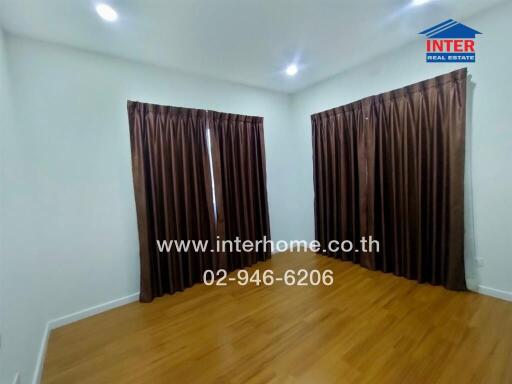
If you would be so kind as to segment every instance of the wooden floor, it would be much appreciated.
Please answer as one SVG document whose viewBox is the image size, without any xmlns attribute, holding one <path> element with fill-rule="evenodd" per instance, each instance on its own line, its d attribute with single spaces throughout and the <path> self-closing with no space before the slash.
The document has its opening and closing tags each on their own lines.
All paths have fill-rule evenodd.
<svg viewBox="0 0 512 384">
<path fill-rule="evenodd" d="M 276 274 L 283 274 L 286 269 L 332 269 L 336 280 L 331 287 L 288 287 L 281 283 L 269 287 L 249 285 L 243 288 L 232 282 L 225 287 L 197 285 L 184 292 L 158 299 L 150 304 L 133 303 L 53 331 L 50 338 L 43 379 L 43 383 L 166 383 L 458 383 L 512 383 L 512 303 L 472 293 L 462 293 L 421 284 L 391 275 L 369 271 L 356 265 L 308 253 L 285 253 L 274 256 L 271 261 L 258 264 L 257 269 L 273 269 Z"/>
</svg>

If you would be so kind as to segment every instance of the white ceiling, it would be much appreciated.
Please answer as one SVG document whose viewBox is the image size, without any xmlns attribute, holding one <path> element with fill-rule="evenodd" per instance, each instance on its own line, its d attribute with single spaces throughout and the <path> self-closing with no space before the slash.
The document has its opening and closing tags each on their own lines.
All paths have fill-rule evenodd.
<svg viewBox="0 0 512 384">
<path fill-rule="evenodd" d="M 0 0 L 0 22 L 4 28 L 13 33 L 183 70 L 212 77 L 280 91 L 293 92 L 333 75 L 391 49 L 418 38 L 419 31 L 449 18 L 461 20 L 501 1 L 499 0 L 434 0 L 424 6 L 412 7 L 409 0 L 126 0 L 98 0 L 112 5 L 119 12 L 119 20 L 112 24 L 103 22 L 94 11 L 96 0 Z M 297 61 L 300 71 L 295 78 L 286 77 L 283 70 L 291 61 Z"/>
</svg>

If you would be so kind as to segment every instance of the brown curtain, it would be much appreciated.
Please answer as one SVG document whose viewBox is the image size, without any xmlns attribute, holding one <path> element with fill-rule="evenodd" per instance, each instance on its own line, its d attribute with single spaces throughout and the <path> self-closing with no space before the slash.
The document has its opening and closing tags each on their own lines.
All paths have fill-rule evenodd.
<svg viewBox="0 0 512 384">
<path fill-rule="evenodd" d="M 313 138 L 316 236 L 324 250 L 330 240 L 350 240 L 354 242 L 354 252 L 324 252 L 330 255 L 358 263 L 368 268 L 380 270 L 424 282 L 443 285 L 450 289 L 465 290 L 463 205 L 464 199 L 464 160 L 466 81 L 466 68 L 377 96 L 369 97 L 347 105 L 312 115 L 312 130 Z M 379 252 L 356 252 L 361 236 L 371 236 L 380 242 Z"/>
<path fill-rule="evenodd" d="M 253 241 L 270 239 L 270 232 L 266 186 L 266 174 L 263 123 L 263 118 L 208 111 L 209 128 L 211 132 L 213 165 L 215 178 L 215 189 L 219 238 L 234 241 L 237 237 L 242 241 L 249 240 Z M 265 253 L 261 245 L 258 250 L 250 252 L 230 252 L 229 247 L 220 258 L 220 265 L 227 270 L 231 270 L 248 266 L 270 257 L 270 248 Z"/>
<path fill-rule="evenodd" d="M 170 107 L 128 101 L 128 107 L 134 184 L 140 245 L 141 278 L 140 301 L 147 302 L 166 293 L 173 293 L 200 281 L 205 270 L 217 268 L 216 254 L 209 252 L 197 252 L 192 249 L 186 252 L 179 252 L 174 249 L 170 252 L 159 252 L 156 240 L 207 240 L 211 242 L 215 240 L 215 229 L 211 178 L 209 165 L 206 132 L 206 111 L 193 109 Z"/>
</svg>

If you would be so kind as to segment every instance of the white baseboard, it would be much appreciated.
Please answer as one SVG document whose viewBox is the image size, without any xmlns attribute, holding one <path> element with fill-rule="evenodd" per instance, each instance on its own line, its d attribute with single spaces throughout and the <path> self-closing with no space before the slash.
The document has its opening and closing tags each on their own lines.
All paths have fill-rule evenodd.
<svg viewBox="0 0 512 384">
<path fill-rule="evenodd" d="M 299 250 L 296 248 L 294 248 L 286 247 L 285 249 L 277 250 L 273 249 L 271 253 L 272 255 L 281 253 L 297 251 Z M 315 251 L 309 248 L 309 247 L 305 249 L 301 247 L 300 250 L 301 251 L 317 253 Z"/>
<path fill-rule="evenodd" d="M 49 331 L 63 326 L 95 315 L 117 307 L 137 301 L 139 297 L 139 293 L 135 293 L 130 295 L 104 303 L 95 306 L 58 318 L 48 321 Z"/>
<path fill-rule="evenodd" d="M 63 326 L 95 315 L 126 304 L 137 301 L 139 298 L 139 292 L 107 302 L 64 316 L 48 321 L 45 328 L 36 364 L 36 366 L 33 378 L 33 384 L 39 384 L 41 380 L 42 376 L 48 341 L 51 330 L 58 328 Z"/>
<path fill-rule="evenodd" d="M 281 253 L 287 252 L 290 250 L 287 248 L 283 250 L 279 250 L 273 249 L 271 252 L 272 256 L 273 255 Z"/>
<path fill-rule="evenodd" d="M 47 347 L 49 336 L 50 330 L 47 322 L 44 331 L 41 344 L 36 363 L 33 379 L 33 384 L 39 384 L 41 380 L 42 376 Z"/>
<path fill-rule="evenodd" d="M 512 302 L 512 292 L 493 288 L 481 285 L 478 285 L 476 291 L 479 293 Z"/>
</svg>

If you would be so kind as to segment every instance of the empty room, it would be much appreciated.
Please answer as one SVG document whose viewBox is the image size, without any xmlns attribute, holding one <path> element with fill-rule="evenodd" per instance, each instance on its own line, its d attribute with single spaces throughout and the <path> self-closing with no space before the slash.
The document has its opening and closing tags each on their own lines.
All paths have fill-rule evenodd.
<svg viewBox="0 0 512 384">
<path fill-rule="evenodd" d="M 219 384 L 258 383 L 512 384 L 512 209 L 512 117 L 508 117 L 512 90 L 511 1 L 399 0 L 0 0 L 0 384 Z"/>
</svg>

